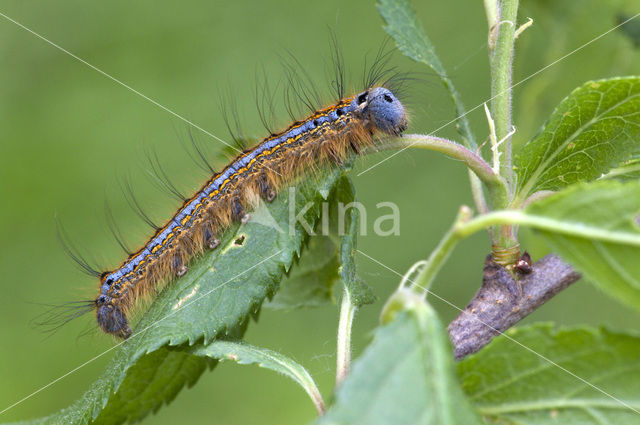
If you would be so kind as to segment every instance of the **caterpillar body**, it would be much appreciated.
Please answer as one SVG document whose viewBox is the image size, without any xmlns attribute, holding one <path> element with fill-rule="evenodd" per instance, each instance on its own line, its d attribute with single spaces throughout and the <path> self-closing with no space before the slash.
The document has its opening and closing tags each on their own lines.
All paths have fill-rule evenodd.
<svg viewBox="0 0 640 425">
<path fill-rule="evenodd" d="M 127 316 L 136 299 L 155 290 L 159 284 L 186 273 L 189 262 L 194 256 L 208 249 L 215 249 L 219 243 L 218 237 L 232 222 L 246 218 L 245 210 L 251 206 L 257 195 L 269 201 L 274 199 L 278 188 L 318 165 L 325 163 L 339 164 L 351 150 L 359 154 L 363 148 L 374 145 L 376 134 L 400 135 L 407 128 L 407 118 L 404 107 L 391 90 L 382 86 L 373 86 L 356 95 L 344 98 L 332 105 L 316 111 L 305 119 L 294 123 L 280 133 L 271 135 L 252 148 L 244 151 L 227 165 L 222 171 L 213 175 L 191 198 L 187 199 L 170 220 L 162 227 L 136 252 L 132 254 L 114 270 L 100 273 L 99 295 L 88 303 L 96 312 L 97 323 L 104 332 L 127 339 L 132 333 Z"/>
</svg>

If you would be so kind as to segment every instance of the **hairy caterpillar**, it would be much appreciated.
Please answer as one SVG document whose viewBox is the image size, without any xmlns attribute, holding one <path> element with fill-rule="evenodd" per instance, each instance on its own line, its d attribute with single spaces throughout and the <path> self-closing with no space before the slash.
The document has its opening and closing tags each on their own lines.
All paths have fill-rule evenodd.
<svg viewBox="0 0 640 425">
<path fill-rule="evenodd" d="M 100 273 L 94 271 L 77 256 L 71 255 L 87 271 L 99 278 L 99 295 L 86 303 L 87 308 L 95 309 L 98 326 L 105 332 L 123 338 L 128 338 L 132 333 L 127 316 L 138 298 L 155 290 L 159 284 L 186 273 L 189 261 L 196 255 L 208 249 L 215 249 L 219 243 L 218 236 L 234 221 L 246 219 L 245 210 L 251 206 L 257 195 L 269 201 L 274 199 L 279 188 L 318 165 L 325 164 L 340 164 L 350 151 L 360 153 L 363 148 L 374 145 L 376 133 L 399 135 L 407 128 L 407 117 L 404 107 L 392 90 L 371 82 L 368 88 L 356 95 L 342 98 L 332 105 L 316 111 L 303 120 L 294 122 L 282 132 L 271 135 L 252 148 L 246 149 L 234 159 L 219 173 L 215 173 L 193 196 L 186 200 L 169 221 L 155 232 L 141 248 L 127 257 L 116 269 Z"/>
</svg>

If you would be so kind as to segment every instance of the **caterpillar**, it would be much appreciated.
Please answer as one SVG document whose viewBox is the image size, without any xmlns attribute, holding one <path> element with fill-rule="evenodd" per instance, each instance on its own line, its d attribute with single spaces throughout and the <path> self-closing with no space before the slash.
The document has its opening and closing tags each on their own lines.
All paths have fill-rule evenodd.
<svg viewBox="0 0 640 425">
<path fill-rule="evenodd" d="M 234 221 L 248 220 L 246 212 L 255 202 L 258 196 L 270 202 L 274 199 L 279 188 L 319 165 L 328 164 L 340 164 L 352 152 L 359 154 L 364 148 L 374 146 L 377 134 L 400 135 L 407 127 L 407 115 L 404 107 L 390 88 L 370 82 L 368 88 L 357 94 L 342 98 L 330 106 L 317 110 L 304 119 L 293 123 L 283 131 L 269 136 L 253 147 L 244 150 L 221 171 L 214 174 L 192 197 L 188 198 L 165 225 L 156 229 L 155 234 L 138 250 L 127 257 L 116 269 L 100 273 L 93 271 L 77 256 L 70 254 L 84 269 L 99 278 L 99 293 L 96 298 L 87 302 L 89 310 L 94 308 L 98 327 L 108 334 L 125 339 L 131 336 L 132 330 L 129 324 L 128 315 L 136 300 L 156 290 L 158 286 L 187 273 L 190 259 L 206 250 L 214 250 L 220 243 L 218 237 Z"/>
</svg>

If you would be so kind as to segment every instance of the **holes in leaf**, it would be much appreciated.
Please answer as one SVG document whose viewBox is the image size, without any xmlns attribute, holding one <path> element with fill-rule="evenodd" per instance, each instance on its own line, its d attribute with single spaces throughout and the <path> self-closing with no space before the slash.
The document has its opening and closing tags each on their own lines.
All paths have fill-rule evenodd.
<svg viewBox="0 0 640 425">
<path fill-rule="evenodd" d="M 234 240 L 234 246 L 243 246 L 244 243 L 246 239 L 245 235 L 242 235 L 240 236 Z"/>
</svg>

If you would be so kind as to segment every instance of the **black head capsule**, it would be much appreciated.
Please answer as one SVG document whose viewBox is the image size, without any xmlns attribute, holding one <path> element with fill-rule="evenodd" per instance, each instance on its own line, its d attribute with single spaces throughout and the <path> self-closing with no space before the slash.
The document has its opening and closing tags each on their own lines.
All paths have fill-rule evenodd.
<svg viewBox="0 0 640 425">
<path fill-rule="evenodd" d="M 112 304 L 110 297 L 101 294 L 95 301 L 97 307 L 96 314 L 97 321 L 101 329 L 107 333 L 109 333 L 124 339 L 128 338 L 133 333 L 124 314 L 121 310 Z"/>
<path fill-rule="evenodd" d="M 369 119 L 375 128 L 386 133 L 394 135 L 400 135 L 407 127 L 407 119 L 405 110 L 402 104 L 390 90 L 383 87 L 376 87 L 360 94 L 354 100 L 357 106 L 361 108 L 364 117 Z"/>
</svg>

